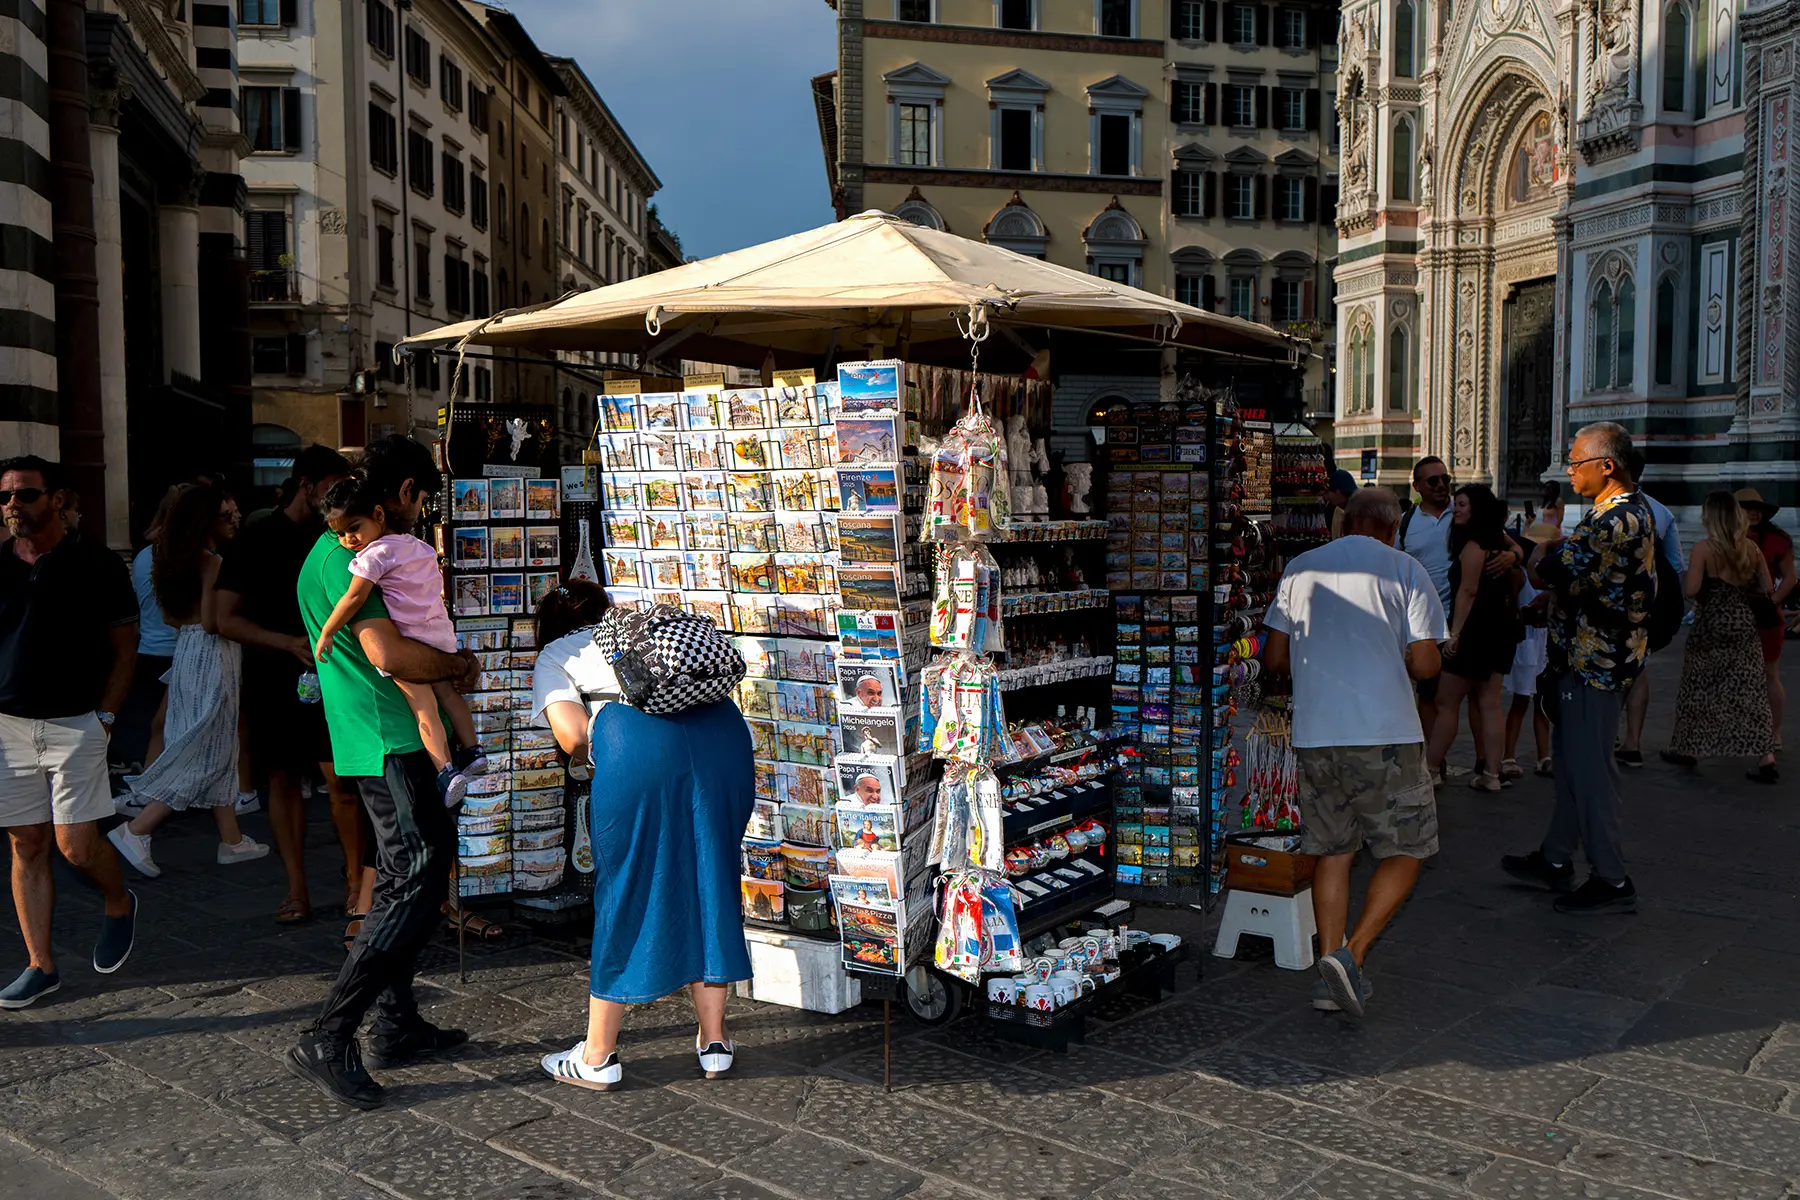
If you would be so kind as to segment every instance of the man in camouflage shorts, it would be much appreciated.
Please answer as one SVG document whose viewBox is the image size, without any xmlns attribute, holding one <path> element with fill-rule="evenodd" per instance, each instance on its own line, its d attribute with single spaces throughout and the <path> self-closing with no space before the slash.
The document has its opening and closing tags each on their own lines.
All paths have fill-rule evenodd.
<svg viewBox="0 0 1800 1200">
<path fill-rule="evenodd" d="M 1299 770 L 1298 800 L 1303 822 L 1301 850 L 1319 857 L 1312 889 L 1320 955 L 1314 1008 L 1362 1016 L 1371 990 L 1361 970 L 1369 948 L 1412 890 L 1423 861 L 1439 850 L 1435 798 L 1424 760 L 1424 740 L 1411 682 L 1437 675 L 1446 622 L 1438 593 L 1423 565 L 1390 545 L 1400 518 L 1398 500 L 1385 488 L 1367 488 L 1352 496 L 1345 510 L 1347 535 L 1291 560 L 1265 620 L 1270 636 L 1262 658 L 1266 669 L 1293 675 L 1293 739 Z M 1377 861 L 1355 929 L 1346 936 L 1350 874 L 1357 851 L 1366 844 Z"/>
</svg>

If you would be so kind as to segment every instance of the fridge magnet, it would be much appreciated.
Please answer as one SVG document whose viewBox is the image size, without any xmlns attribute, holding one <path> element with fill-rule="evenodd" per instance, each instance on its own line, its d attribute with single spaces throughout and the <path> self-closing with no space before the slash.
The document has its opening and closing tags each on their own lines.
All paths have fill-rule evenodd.
<svg viewBox="0 0 1800 1200">
<path fill-rule="evenodd" d="M 489 481 L 489 517 L 494 520 L 513 519 L 523 519 L 525 512 L 524 480 L 517 478 L 496 478 Z"/>
<path fill-rule="evenodd" d="M 496 567 L 520 567 L 525 565 L 525 536 L 523 527 L 516 526 L 494 526 L 489 531 L 489 565 Z"/>
</svg>

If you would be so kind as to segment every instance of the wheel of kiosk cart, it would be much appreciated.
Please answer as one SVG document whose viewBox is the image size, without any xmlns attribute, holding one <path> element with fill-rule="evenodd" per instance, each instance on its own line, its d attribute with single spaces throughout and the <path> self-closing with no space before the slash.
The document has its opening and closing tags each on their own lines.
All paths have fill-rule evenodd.
<svg viewBox="0 0 1800 1200">
<path fill-rule="evenodd" d="M 959 1016 L 965 1006 L 967 984 L 932 968 L 915 967 L 908 971 L 902 982 L 902 999 L 904 1009 L 913 1020 L 924 1026 L 933 1027 L 947 1024 Z"/>
</svg>

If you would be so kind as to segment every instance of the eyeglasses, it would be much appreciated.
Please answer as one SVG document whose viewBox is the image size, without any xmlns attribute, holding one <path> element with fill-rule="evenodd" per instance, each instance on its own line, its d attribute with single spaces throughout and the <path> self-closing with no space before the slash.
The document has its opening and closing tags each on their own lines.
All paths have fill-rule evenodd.
<svg viewBox="0 0 1800 1200">
<path fill-rule="evenodd" d="M 1447 486 L 1452 481 L 1452 477 L 1448 474 L 1439 474 L 1426 477 L 1420 480 L 1421 486 Z"/>
<path fill-rule="evenodd" d="M 0 507 L 9 504 L 15 499 L 21 504 L 29 505 L 35 503 L 48 493 L 43 489 L 29 487 L 10 490 L 0 490 Z"/>
<path fill-rule="evenodd" d="M 1566 468 L 1571 469 L 1589 463 L 1603 461 L 1613 461 L 1610 456 L 1597 456 L 1576 460 L 1569 460 L 1566 464 Z"/>
</svg>

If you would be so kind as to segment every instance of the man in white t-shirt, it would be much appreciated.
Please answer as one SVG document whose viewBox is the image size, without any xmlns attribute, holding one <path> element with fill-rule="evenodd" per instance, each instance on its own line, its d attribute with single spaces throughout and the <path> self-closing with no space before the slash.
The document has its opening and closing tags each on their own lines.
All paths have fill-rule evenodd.
<svg viewBox="0 0 1800 1200">
<path fill-rule="evenodd" d="M 1423 860 L 1438 853 L 1435 795 L 1425 763 L 1424 735 L 1414 703 L 1412 681 L 1434 677 L 1441 667 L 1438 643 L 1446 637 L 1444 610 L 1428 572 L 1416 559 L 1392 547 L 1401 514 L 1397 499 L 1386 488 L 1361 489 L 1345 506 L 1347 536 L 1292 559 L 1264 620 L 1270 634 L 1263 656 L 1264 669 L 1293 675 L 1293 740 L 1299 767 L 1299 804 L 1304 824 L 1301 851 L 1319 856 L 1313 887 L 1323 989 L 1314 1006 L 1363 1015 L 1368 992 L 1361 969 L 1370 946 L 1413 889 Z M 1356 852 L 1366 843 L 1377 860 L 1357 926 L 1346 940 L 1349 879 Z"/>
</svg>

